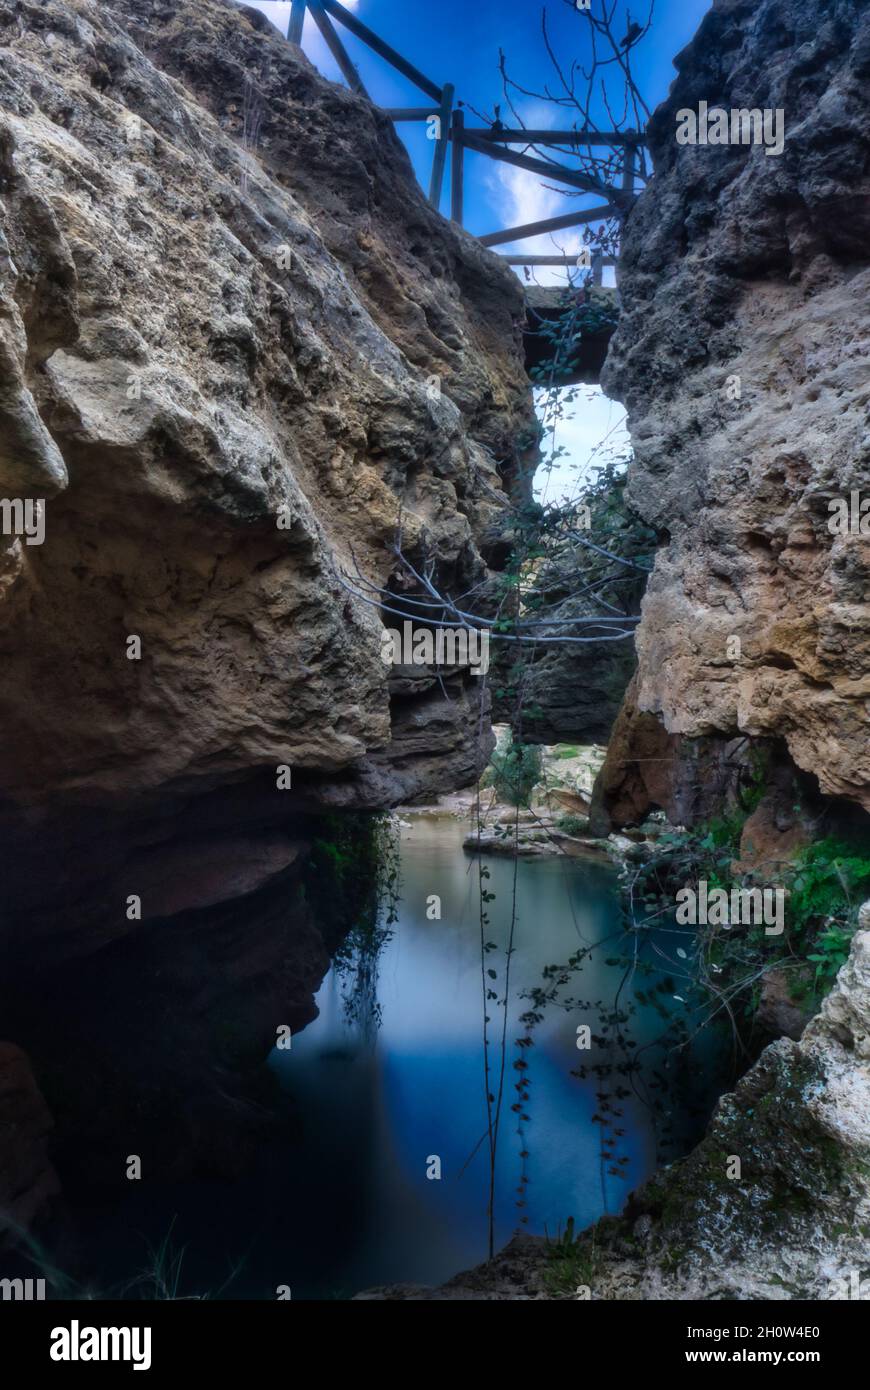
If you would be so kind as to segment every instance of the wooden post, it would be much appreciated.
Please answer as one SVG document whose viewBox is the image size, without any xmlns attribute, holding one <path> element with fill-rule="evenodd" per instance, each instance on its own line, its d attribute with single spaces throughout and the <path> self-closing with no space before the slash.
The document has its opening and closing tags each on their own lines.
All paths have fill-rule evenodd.
<svg viewBox="0 0 870 1390">
<path fill-rule="evenodd" d="M 293 0 L 287 35 L 287 40 L 301 47 L 306 7 L 306 0 Z"/>
<path fill-rule="evenodd" d="M 368 93 L 341 40 L 322 5 L 321 0 L 305 0 L 313 18 L 342 73 L 351 89 L 360 95 L 367 97 Z"/>
<path fill-rule="evenodd" d="M 603 255 L 601 251 L 597 251 L 592 253 L 592 283 L 594 287 L 603 287 Z"/>
<path fill-rule="evenodd" d="M 463 223 L 464 201 L 464 111 L 458 108 L 453 112 L 451 136 L 452 140 L 451 165 L 451 218 L 462 227 Z"/>
<path fill-rule="evenodd" d="M 435 144 L 429 199 L 436 209 L 440 208 L 447 149 L 450 132 L 455 87 L 449 83 L 444 86 L 441 96 L 439 137 Z"/>
<path fill-rule="evenodd" d="M 627 140 L 624 146 L 624 163 L 622 179 L 622 190 L 630 196 L 632 201 L 634 197 L 634 190 L 637 154 L 636 147 L 633 140 Z M 626 134 L 634 135 L 634 132 L 626 132 Z"/>
</svg>

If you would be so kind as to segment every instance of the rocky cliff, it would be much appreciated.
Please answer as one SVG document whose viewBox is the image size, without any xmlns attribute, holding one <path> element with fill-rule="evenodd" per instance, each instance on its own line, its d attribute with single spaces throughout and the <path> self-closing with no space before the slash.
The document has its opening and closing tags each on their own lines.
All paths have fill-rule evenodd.
<svg viewBox="0 0 870 1390">
<path fill-rule="evenodd" d="M 638 637 L 638 674 L 605 775 L 604 800 L 616 820 L 634 819 L 656 800 L 678 816 L 686 811 L 688 767 L 672 776 L 675 758 L 697 765 L 689 741 L 706 741 L 703 758 L 717 762 L 734 737 L 782 739 L 794 766 L 811 774 L 822 794 L 870 808 L 870 608 L 868 602 L 870 519 L 844 533 L 833 531 L 831 503 L 870 497 L 870 332 L 866 307 L 870 283 L 870 11 L 851 0 L 832 0 L 811 9 L 795 0 L 716 0 L 690 46 L 676 58 L 678 77 L 647 131 L 656 175 L 626 222 L 619 273 L 622 313 L 603 376 L 606 391 L 626 404 L 635 454 L 629 488 L 630 501 L 661 538 Z M 758 144 L 677 144 L 677 112 L 700 104 L 727 109 L 782 110 L 786 137 L 781 155 Z"/>
<path fill-rule="evenodd" d="M 428 206 L 390 122 L 366 101 L 322 79 L 259 13 L 223 0 L 0 0 L 0 348 L 3 358 L 0 494 L 12 505 L 40 502 L 28 536 L 8 520 L 0 537 L 0 827 L 28 909 L 73 894 L 177 878 L 177 864 L 160 858 L 192 852 L 183 908 L 209 903 L 253 888 L 293 860 L 293 846 L 269 840 L 256 855 L 249 839 L 287 816 L 288 794 L 276 792 L 276 767 L 292 769 L 294 806 L 381 807 L 469 783 L 490 749 L 478 683 L 459 670 L 444 690 L 432 679 L 388 679 L 376 611 L 342 584 L 342 570 L 400 590 L 392 543 L 400 517 L 405 551 L 454 593 L 482 580 L 497 553 L 507 492 L 521 467 L 516 439 L 530 436 L 531 400 L 522 360 L 523 303 L 515 276 Z M 162 890 L 149 910 L 168 909 Z"/>
</svg>

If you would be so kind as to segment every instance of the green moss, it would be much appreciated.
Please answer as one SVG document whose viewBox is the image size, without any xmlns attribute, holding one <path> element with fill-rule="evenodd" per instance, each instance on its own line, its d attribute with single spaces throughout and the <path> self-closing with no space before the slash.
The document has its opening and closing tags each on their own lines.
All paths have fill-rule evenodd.
<svg viewBox="0 0 870 1390">
<path fill-rule="evenodd" d="M 391 824 L 388 816 L 349 812 L 324 814 L 316 819 L 311 854 L 306 866 L 304 878 L 305 893 L 327 942 L 332 945 L 346 935 L 349 925 L 355 933 L 375 933 L 378 929 L 380 909 L 395 880 L 396 868 Z"/>
<path fill-rule="evenodd" d="M 548 1253 L 548 1260 L 543 1275 L 543 1283 L 547 1291 L 553 1294 L 576 1294 L 578 1287 L 585 1286 L 592 1289 L 595 1277 L 596 1263 L 592 1252 L 576 1244 L 571 1250 L 557 1247 Z"/>
</svg>

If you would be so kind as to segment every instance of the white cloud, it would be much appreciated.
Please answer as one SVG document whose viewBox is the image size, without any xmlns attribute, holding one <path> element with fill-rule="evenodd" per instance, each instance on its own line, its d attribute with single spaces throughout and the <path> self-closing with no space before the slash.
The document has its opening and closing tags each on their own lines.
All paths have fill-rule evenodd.
<svg viewBox="0 0 870 1390">
<path fill-rule="evenodd" d="M 583 207 L 583 202 L 572 196 L 566 196 L 547 184 L 540 175 L 513 165 L 498 163 L 491 166 L 488 182 L 492 203 L 498 214 L 498 220 L 504 228 L 523 225 L 559 216 Z M 495 250 L 504 254 L 568 255 L 576 258 L 584 244 L 581 228 L 573 228 L 526 238 L 516 243 L 499 245 Z M 532 268 L 534 280 L 541 285 L 567 284 L 568 268 L 540 266 Z M 572 266 L 571 275 L 577 277 Z"/>
<path fill-rule="evenodd" d="M 625 410 L 621 404 L 607 398 L 598 386 L 561 388 L 560 395 L 565 413 L 555 426 L 555 446 L 565 448 L 565 454 L 555 462 L 550 473 L 539 470 L 535 480 L 535 494 L 538 502 L 554 504 L 569 499 L 576 500 L 579 485 L 595 466 L 626 455 L 629 448 L 629 438 L 625 425 Z M 547 458 L 553 450 L 553 442 L 549 433 L 542 442 L 542 452 Z M 547 392 L 537 391 L 536 398 L 539 414 Z"/>
<path fill-rule="evenodd" d="M 487 186 L 497 219 L 506 228 L 556 217 L 601 201 L 596 197 L 561 192 L 540 175 L 506 163 L 492 163 L 487 178 Z M 584 246 L 582 227 L 537 236 L 494 248 L 505 254 L 569 255 L 575 258 Z M 551 129 L 562 118 L 562 110 L 551 103 L 533 101 L 525 103 L 516 111 L 524 126 L 531 129 Z M 533 267 L 532 272 L 535 282 L 544 285 L 567 284 L 568 267 Z M 605 267 L 604 284 L 614 284 L 612 271 Z M 512 117 L 502 112 L 504 122 L 514 124 Z M 523 267 L 517 267 L 517 273 L 523 277 Z M 562 156 L 557 156 L 558 162 L 565 162 Z"/>
</svg>

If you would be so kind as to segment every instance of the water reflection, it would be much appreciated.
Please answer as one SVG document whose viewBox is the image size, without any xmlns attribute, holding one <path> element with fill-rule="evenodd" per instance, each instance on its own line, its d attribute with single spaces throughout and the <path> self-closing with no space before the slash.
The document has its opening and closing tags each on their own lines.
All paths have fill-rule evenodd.
<svg viewBox="0 0 870 1390">
<path fill-rule="evenodd" d="M 294 1171 L 335 1171 L 335 1151 L 343 1153 L 342 1176 L 335 1174 L 335 1196 L 349 1179 L 359 1181 L 358 1225 L 352 1241 L 335 1241 L 332 1275 L 346 1288 L 385 1282 L 434 1282 L 487 1257 L 488 1153 L 482 1059 L 482 1007 L 477 863 L 461 851 L 463 828 L 453 821 L 418 818 L 402 835 L 402 887 L 396 928 L 380 957 L 377 984 L 380 1027 L 375 1037 L 347 1015 L 343 997 L 348 984 L 331 972 L 317 998 L 321 1017 L 285 1053 L 275 1052 L 271 1062 L 304 1119 L 303 1151 L 294 1156 Z M 571 1214 L 579 1227 L 620 1206 L 626 1193 L 655 1168 L 656 1147 L 650 1111 L 633 1096 L 625 1100 L 620 1145 L 624 1177 L 613 1177 L 602 1160 L 597 1077 L 578 1080 L 577 1025 L 587 1023 L 598 1033 L 598 1013 L 588 1006 L 546 1013 L 530 1053 L 529 1119 L 524 1139 L 517 1133 L 515 1039 L 522 1035 L 523 993 L 540 984 L 543 966 L 564 961 L 581 946 L 601 945 L 569 992 L 589 1003 L 612 1003 L 623 976 L 621 967 L 606 963 L 621 932 L 614 871 L 570 859 L 520 860 L 516 878 L 517 921 L 511 987 L 504 1111 L 497 1163 L 496 1242 L 504 1243 L 526 1215 L 528 1230 L 552 1233 Z M 487 889 L 495 894 L 485 935 L 500 948 L 486 958 L 499 977 L 490 985 L 501 995 L 514 874 L 513 861 L 492 859 Z M 662 1032 L 659 1018 L 639 1014 L 633 1035 L 641 1045 Z M 516 1206 L 524 1143 L 529 1181 L 524 1210 Z M 492 1000 L 491 1057 L 497 1071 L 500 1023 Z M 441 920 L 428 920 L 426 907 L 433 894 L 441 899 Z M 440 1159 L 441 1180 L 427 1178 L 433 1156 Z"/>
<path fill-rule="evenodd" d="M 455 821 L 420 818 L 401 834 L 401 898 L 390 933 L 351 934 L 351 953 L 328 969 L 341 883 L 325 871 L 304 885 L 296 878 L 233 904 L 167 921 L 8 995 L 3 1004 L 11 1035 L 28 1051 L 56 1123 L 53 1152 L 65 1194 L 56 1224 L 44 1236 L 55 1264 L 103 1296 L 120 1296 L 168 1238 L 168 1257 L 184 1252 L 182 1294 L 270 1299 L 286 1284 L 297 1298 L 344 1297 L 377 1283 L 437 1283 L 482 1260 L 487 1254 L 488 1155 L 483 1063 L 478 864 L 462 851 L 463 827 Z M 626 1088 L 614 1157 L 601 1161 L 601 1093 L 620 1081 L 572 1075 L 582 1063 L 620 1061 L 609 1050 L 577 1051 L 578 1024 L 600 1035 L 602 1013 L 612 1007 L 625 971 L 614 959 L 624 948 L 615 873 L 577 860 L 538 858 L 516 864 L 516 925 L 495 1210 L 496 1243 L 506 1242 L 525 1216 L 530 1231 L 553 1233 L 571 1215 L 579 1229 L 622 1201 L 657 1165 L 652 1111 Z M 523 1137 L 517 1133 L 515 1061 L 526 992 L 540 984 L 544 968 L 599 945 L 565 993 L 579 1000 L 566 1012 L 548 1008 L 528 1051 L 530 1084 Z M 490 859 L 486 968 L 497 972 L 486 984 L 501 998 L 515 863 Z M 661 1035 L 662 1018 L 638 1007 L 630 1028 L 639 1049 Z M 261 1063 L 280 1023 L 293 1026 L 292 1048 L 273 1051 L 265 1074 Z M 491 1053 L 497 1087 L 501 1022 L 492 999 Z M 145 1180 L 125 1181 L 126 1155 L 142 1155 Z M 440 897 L 440 920 L 429 920 L 427 905 Z M 427 1178 L 437 1157 L 442 1177 Z M 523 1149 L 528 1184 L 521 1187 Z"/>
</svg>

